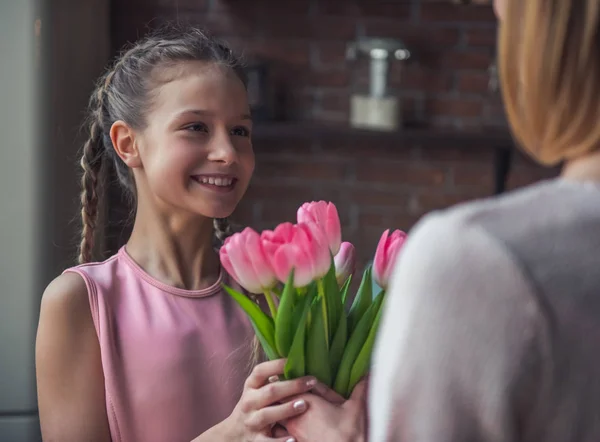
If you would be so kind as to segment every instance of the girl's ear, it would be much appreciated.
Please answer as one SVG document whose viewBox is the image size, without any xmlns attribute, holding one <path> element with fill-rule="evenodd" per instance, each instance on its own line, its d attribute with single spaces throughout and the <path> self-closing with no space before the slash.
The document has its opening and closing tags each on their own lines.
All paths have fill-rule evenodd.
<svg viewBox="0 0 600 442">
<path fill-rule="evenodd" d="M 142 163 L 137 144 L 135 134 L 131 127 L 121 120 L 118 120 L 111 125 L 110 134 L 111 142 L 117 154 L 129 168 L 138 168 L 142 166 Z"/>
</svg>

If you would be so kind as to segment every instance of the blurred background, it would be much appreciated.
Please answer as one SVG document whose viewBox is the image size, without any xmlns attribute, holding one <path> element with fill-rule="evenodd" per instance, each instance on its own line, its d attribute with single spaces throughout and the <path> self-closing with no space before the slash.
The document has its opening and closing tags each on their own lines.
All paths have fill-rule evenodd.
<svg viewBox="0 0 600 442">
<path fill-rule="evenodd" d="M 126 44 L 168 20 L 195 24 L 222 38 L 246 56 L 250 77 L 250 94 L 255 120 L 254 145 L 257 158 L 256 173 L 248 193 L 232 219 L 237 223 L 261 229 L 295 218 L 295 210 L 304 201 L 323 199 L 335 202 L 342 218 L 344 239 L 356 244 L 361 267 L 371 258 L 383 229 L 398 228 L 408 231 L 423 214 L 461 202 L 497 194 L 555 175 L 556 170 L 545 170 L 527 161 L 513 146 L 502 111 L 495 72 L 496 23 L 490 1 L 424 0 L 169 0 L 1 0 L 0 5 L 0 221 L 0 442 L 40 441 L 36 410 L 33 348 L 40 295 L 48 282 L 75 261 L 78 230 L 78 155 L 85 133 L 80 130 L 88 97 L 107 62 Z M 129 209 L 117 186 L 112 186 L 104 216 L 108 224 L 99 238 L 107 255 L 115 252 L 127 236 Z"/>
</svg>

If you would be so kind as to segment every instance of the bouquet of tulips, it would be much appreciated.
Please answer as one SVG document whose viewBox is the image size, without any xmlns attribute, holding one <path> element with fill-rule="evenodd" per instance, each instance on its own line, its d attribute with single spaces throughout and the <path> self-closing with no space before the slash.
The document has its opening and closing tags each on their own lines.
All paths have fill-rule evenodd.
<svg viewBox="0 0 600 442">
<path fill-rule="evenodd" d="M 364 271 L 358 291 L 351 306 L 347 308 L 348 293 L 355 268 L 355 248 L 350 242 L 342 242 L 340 220 L 335 205 L 324 201 L 304 203 L 297 211 L 297 224 L 284 223 L 271 230 L 259 233 L 248 227 L 228 238 L 220 250 L 220 258 L 223 266 L 244 289 L 253 294 L 264 294 L 270 315 L 244 294 L 225 285 L 226 290 L 247 314 L 268 359 L 287 358 L 284 374 L 287 380 L 311 374 L 344 397 L 348 397 L 357 383 L 368 371 L 372 350 L 380 320 L 387 283 L 396 258 L 407 236 L 400 230 L 384 232 L 379 242 L 373 263 Z M 382 289 L 373 297 L 373 279 Z"/>
</svg>

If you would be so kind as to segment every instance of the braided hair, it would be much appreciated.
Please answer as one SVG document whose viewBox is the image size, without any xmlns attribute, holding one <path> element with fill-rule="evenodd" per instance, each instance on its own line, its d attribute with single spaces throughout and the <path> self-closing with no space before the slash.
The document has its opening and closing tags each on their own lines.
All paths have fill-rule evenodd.
<svg viewBox="0 0 600 442">
<path fill-rule="evenodd" d="M 82 264 L 94 259 L 94 240 L 97 229 L 99 209 L 103 195 L 101 182 L 103 167 L 113 166 L 120 183 L 132 201 L 136 201 L 136 190 L 131 171 L 116 153 L 109 134 L 114 121 L 122 120 L 135 129 L 143 129 L 146 123 L 144 111 L 150 107 L 152 95 L 150 91 L 161 83 L 155 74 L 157 68 L 173 66 L 175 63 L 187 61 L 203 61 L 216 63 L 231 69 L 247 87 L 247 81 L 242 63 L 226 45 L 195 28 L 167 25 L 151 33 L 122 53 L 100 79 L 89 101 L 87 121 L 89 136 L 83 147 L 80 163 L 83 172 L 81 180 L 81 212 L 82 226 L 78 260 Z M 233 232 L 227 219 L 216 219 L 214 223 L 216 238 L 220 244 Z"/>
</svg>

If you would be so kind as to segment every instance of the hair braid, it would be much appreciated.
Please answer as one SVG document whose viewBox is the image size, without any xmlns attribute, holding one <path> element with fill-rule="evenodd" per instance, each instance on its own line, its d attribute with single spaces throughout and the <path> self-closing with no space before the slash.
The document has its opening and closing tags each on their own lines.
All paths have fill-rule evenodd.
<svg viewBox="0 0 600 442">
<path fill-rule="evenodd" d="M 215 232 L 215 236 L 219 244 L 218 245 L 219 247 L 224 243 L 226 239 L 234 233 L 231 225 L 228 218 L 215 218 L 213 222 Z"/>
<path fill-rule="evenodd" d="M 80 264 L 89 262 L 93 259 L 97 224 L 101 193 L 100 188 L 101 174 L 104 154 L 103 117 L 105 96 L 115 71 L 111 70 L 97 88 L 89 103 L 90 115 L 89 138 L 84 145 L 80 165 L 83 171 L 81 182 L 82 191 L 80 196 L 82 225 L 81 237 L 78 260 Z"/>
</svg>

